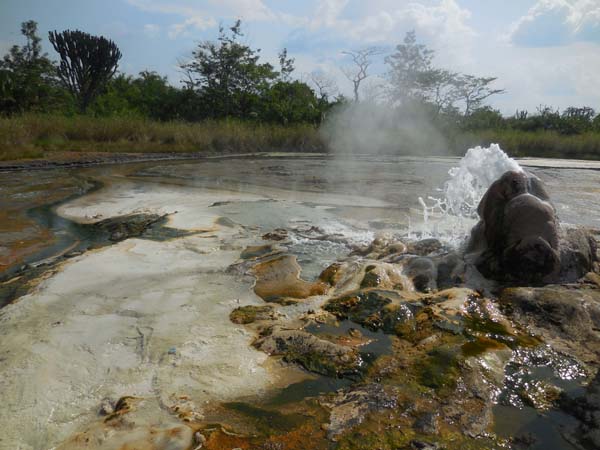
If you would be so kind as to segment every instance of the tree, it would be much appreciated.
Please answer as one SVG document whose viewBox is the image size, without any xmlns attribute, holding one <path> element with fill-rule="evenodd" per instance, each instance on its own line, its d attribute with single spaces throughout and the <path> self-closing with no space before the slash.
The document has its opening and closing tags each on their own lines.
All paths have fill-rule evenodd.
<svg viewBox="0 0 600 450">
<path fill-rule="evenodd" d="M 280 67 L 280 80 L 285 82 L 289 82 L 291 78 L 291 74 L 294 72 L 295 68 L 294 66 L 295 60 L 294 58 L 289 58 L 288 53 L 285 47 L 278 55 Z"/>
<path fill-rule="evenodd" d="M 338 88 L 335 79 L 328 75 L 322 71 L 314 71 L 309 74 L 310 81 L 313 84 L 320 99 L 327 101 L 328 98 L 333 97 L 338 93 Z"/>
<path fill-rule="evenodd" d="M 321 117 L 321 112 L 319 109 L 319 102 L 314 93 L 307 84 L 299 81 L 287 82 L 281 81 L 274 84 L 269 90 L 264 99 L 264 111 L 261 118 L 268 121 L 280 123 L 284 125 L 301 122 L 318 123 Z"/>
<path fill-rule="evenodd" d="M 186 86 L 191 89 L 196 90 L 203 99 L 207 108 L 207 113 L 214 117 L 222 117 L 233 116 L 242 117 L 247 116 L 256 109 L 261 97 L 271 85 L 278 75 L 271 64 L 259 62 L 260 49 L 254 50 L 238 41 L 243 35 L 241 31 L 241 21 L 237 20 L 233 26 L 229 28 L 229 34 L 221 25 L 217 41 L 205 41 L 199 44 L 196 50 L 192 54 L 192 60 L 180 65 L 187 77 Z"/>
<path fill-rule="evenodd" d="M 0 62 L 0 102 L 2 109 L 6 112 L 22 112 L 32 110 L 45 110 L 52 106 L 52 100 L 56 93 L 55 67 L 46 54 L 42 52 L 41 39 L 37 34 L 37 23 L 33 20 L 21 23 L 21 34 L 26 38 L 26 43 L 21 47 L 15 44 Z"/>
<path fill-rule="evenodd" d="M 462 106 L 464 115 L 468 116 L 483 105 L 484 100 L 493 95 L 504 93 L 504 89 L 494 89 L 490 86 L 497 79 L 493 77 L 479 77 L 466 74 L 462 74 L 434 67 L 433 62 L 435 52 L 423 44 L 417 43 L 416 34 L 413 30 L 406 34 L 402 44 L 398 45 L 395 52 L 386 58 L 386 62 L 390 67 L 388 75 L 392 103 L 407 105 L 416 103 L 426 106 L 437 115 L 443 113 L 451 115 L 459 114 Z"/>
<path fill-rule="evenodd" d="M 393 103 L 402 104 L 406 104 L 415 101 L 426 101 L 435 85 L 439 86 L 440 79 L 435 76 L 434 69 L 432 63 L 434 55 L 434 51 L 427 48 L 425 45 L 417 43 L 415 30 L 406 33 L 404 40 L 402 44 L 397 45 L 395 53 L 386 57 L 385 61 L 389 66 L 388 78 L 390 83 L 390 95 Z"/>
<path fill-rule="evenodd" d="M 369 47 L 361 50 L 344 51 L 342 53 L 349 56 L 352 60 L 353 65 L 342 68 L 342 71 L 346 77 L 353 84 L 354 101 L 359 103 L 359 91 L 361 83 L 369 76 L 368 71 L 373 62 L 373 57 L 382 53 L 381 49 L 374 47 Z"/>
<path fill-rule="evenodd" d="M 478 77 L 471 75 L 461 75 L 456 78 L 454 83 L 456 87 L 457 98 L 462 100 L 465 106 L 464 115 L 467 116 L 477 109 L 481 107 L 483 101 L 493 95 L 505 93 L 505 89 L 492 89 L 489 85 L 498 79 L 495 77 Z"/>
<path fill-rule="evenodd" d="M 78 30 L 67 30 L 60 33 L 56 31 L 49 33 L 49 38 L 54 48 L 59 54 L 61 59 L 58 69 L 58 76 L 64 85 L 76 99 L 81 112 L 85 112 L 90 104 L 104 89 L 116 72 L 122 55 L 115 43 L 103 37 L 94 36 Z"/>
</svg>

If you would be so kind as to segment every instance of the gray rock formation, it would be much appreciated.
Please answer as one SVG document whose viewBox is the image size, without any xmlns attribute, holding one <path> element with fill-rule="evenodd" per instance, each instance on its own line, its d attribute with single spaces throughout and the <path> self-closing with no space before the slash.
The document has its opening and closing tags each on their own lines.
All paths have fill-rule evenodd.
<svg viewBox="0 0 600 450">
<path fill-rule="evenodd" d="M 511 281 L 540 284 L 557 281 L 574 281 L 590 271 L 596 258 L 596 245 L 594 239 L 586 232 L 582 230 L 561 232 L 555 210 L 541 181 L 537 177 L 525 172 L 506 172 L 503 176 L 492 184 L 477 207 L 481 220 L 473 229 L 467 252 L 479 271 L 487 278 L 503 281 Z"/>
</svg>

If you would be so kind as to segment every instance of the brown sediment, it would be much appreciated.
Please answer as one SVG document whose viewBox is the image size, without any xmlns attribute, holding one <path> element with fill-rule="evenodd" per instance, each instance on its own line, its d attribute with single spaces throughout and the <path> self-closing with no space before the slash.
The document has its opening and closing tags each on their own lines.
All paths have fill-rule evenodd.
<svg viewBox="0 0 600 450">
<path fill-rule="evenodd" d="M 328 286 L 321 282 L 317 282 L 311 283 L 300 278 L 301 268 L 297 262 L 296 257 L 291 255 L 286 255 L 254 265 L 252 271 L 256 277 L 256 281 L 254 289 L 255 293 L 264 300 L 270 302 L 276 302 L 286 298 L 299 299 L 305 299 L 311 296 L 324 294 L 328 291 Z"/>
<path fill-rule="evenodd" d="M 83 181 L 62 171 L 58 171 L 54 173 L 41 172 L 34 174 L 21 174 L 18 178 L 10 174 L 0 174 L 0 182 L 2 186 L 2 195 L 0 199 L 0 273 L 8 270 L 23 263 L 26 258 L 53 244 L 55 239 L 53 233 L 39 225 L 34 219 L 28 216 L 28 211 L 33 208 L 56 203 L 82 192 L 86 189 Z"/>
</svg>

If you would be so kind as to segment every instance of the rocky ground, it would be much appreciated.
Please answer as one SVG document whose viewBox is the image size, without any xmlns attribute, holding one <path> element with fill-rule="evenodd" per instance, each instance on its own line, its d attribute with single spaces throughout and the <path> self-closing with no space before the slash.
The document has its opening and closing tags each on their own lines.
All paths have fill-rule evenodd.
<svg viewBox="0 0 600 450">
<path fill-rule="evenodd" d="M 600 432 L 597 371 L 600 366 L 600 277 L 593 271 L 573 284 L 536 287 L 467 286 L 462 260 L 436 240 L 402 242 L 390 236 L 379 237 L 368 247 L 360 248 L 328 267 L 314 283 L 302 279 L 296 258 L 287 253 L 281 230 L 265 236 L 265 246 L 248 247 L 229 271 L 255 277 L 254 290 L 266 303 L 235 308 L 229 317 L 235 324 L 243 324 L 255 334 L 254 346 L 284 364 L 296 365 L 322 378 L 345 380 L 344 387 L 280 398 L 278 402 L 220 404 L 208 415 L 216 421 L 196 420 L 183 405 L 174 409 L 184 424 L 168 430 L 140 431 L 139 448 L 274 449 L 434 449 L 543 448 L 540 436 L 517 421 L 510 435 L 495 433 L 496 404 L 529 409 L 541 417 L 557 411 L 573 420 L 557 430 L 562 440 L 552 448 L 598 449 Z M 87 448 L 86 444 L 140 423 L 136 415 L 143 414 L 142 399 L 122 399 L 115 405 L 107 405 L 103 421 L 60 448 Z M 372 340 L 383 342 L 373 352 Z M 583 391 L 571 389 L 589 384 Z"/>
<path fill-rule="evenodd" d="M 6 410 L 34 415 L 33 428 L 24 416 L 16 428 L 5 430 L 0 440 L 27 434 L 31 448 L 43 448 L 43 430 L 51 425 L 71 437 L 55 448 L 66 449 L 374 449 L 479 449 L 487 448 L 592 449 L 600 448 L 600 277 L 597 254 L 569 253 L 575 266 L 592 265 L 567 282 L 519 283 L 515 277 L 497 282 L 482 279 L 460 251 L 434 239 L 408 239 L 389 229 L 364 246 L 317 224 L 325 209 L 312 206 L 324 197 L 313 179 L 300 207 L 285 202 L 298 193 L 280 188 L 304 172 L 266 163 L 271 176 L 259 197 L 242 182 L 246 204 L 239 193 L 181 189 L 173 180 L 200 184 L 207 175 L 187 166 L 148 169 L 138 177 L 159 176 L 174 184 L 154 189 L 121 178 L 104 192 L 60 206 L 61 217 L 79 218 L 78 224 L 95 236 L 97 247 L 55 252 L 46 266 L 26 265 L 1 286 L 23 286 L 11 293 L 13 299 L 33 289 L 33 294 L 2 310 L 0 360 L 6 362 L 0 380 Z M 308 276 L 297 241 L 313 252 L 324 242 L 339 255 L 318 277 Z M 356 215 L 358 202 L 373 204 L 368 198 L 349 198 L 337 193 L 326 206 L 345 204 L 342 214 Z M 67 181 L 57 201 L 88 187 Z M 20 386 L 19 378 L 36 381 L 36 393 Z M 560 243 L 579 240 L 567 226 Z M 306 213 L 298 226 L 280 225 Z M 286 373 L 282 383 L 275 383 L 272 375 Z M 13 264 L 26 256 L 9 255 Z M 224 174 L 219 182 L 233 184 Z M 275 221 L 268 213 L 286 220 Z"/>
</svg>

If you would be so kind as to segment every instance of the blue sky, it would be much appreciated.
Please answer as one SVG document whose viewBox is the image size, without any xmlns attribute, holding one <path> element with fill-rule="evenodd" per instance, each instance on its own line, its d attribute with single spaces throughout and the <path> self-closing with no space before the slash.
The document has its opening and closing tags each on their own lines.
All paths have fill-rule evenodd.
<svg viewBox="0 0 600 450">
<path fill-rule="evenodd" d="M 297 76 L 310 83 L 312 74 L 318 73 L 334 80 L 340 93 L 350 94 L 350 86 L 342 70 L 348 63 L 341 51 L 371 46 L 392 49 L 410 29 L 415 29 L 420 40 L 436 51 L 436 63 L 449 69 L 480 75 L 493 75 L 499 78 L 496 86 L 507 89 L 507 94 L 495 98 L 492 104 L 506 114 L 525 108 L 532 110 L 542 104 L 563 107 L 571 105 L 587 105 L 600 109 L 600 0 L 368 0 L 171 0 L 0 0 L 0 52 L 5 53 L 11 44 L 22 42 L 19 32 L 20 22 L 35 19 L 44 38 L 49 30 L 78 29 L 112 38 L 124 54 L 119 70 L 133 74 L 149 68 L 167 76 L 174 85 L 180 81 L 176 63 L 188 57 L 198 41 L 215 38 L 220 23 L 227 24 L 240 17 L 244 22 L 245 40 L 254 47 L 261 48 L 264 59 L 275 62 L 278 51 L 285 46 L 296 60 Z M 365 86 L 364 96 L 370 95 L 384 80 L 385 65 L 381 61 L 373 66 L 373 76 Z M 45 38 L 45 49 L 54 57 L 53 52 Z"/>
</svg>

